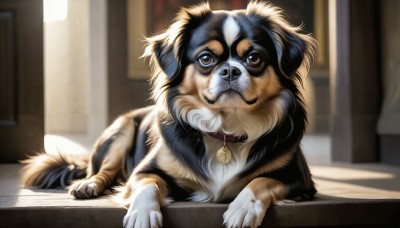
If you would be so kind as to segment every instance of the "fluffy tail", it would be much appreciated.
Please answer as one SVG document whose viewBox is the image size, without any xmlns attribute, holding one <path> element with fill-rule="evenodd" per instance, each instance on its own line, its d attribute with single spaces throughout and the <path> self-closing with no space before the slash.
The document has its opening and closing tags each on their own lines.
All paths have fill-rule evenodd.
<svg viewBox="0 0 400 228">
<path fill-rule="evenodd" d="M 63 156 L 61 154 L 57 155 L 54 155 L 43 153 L 31 157 L 21 162 L 26 165 L 22 170 L 22 185 L 25 187 L 35 187 L 44 189 L 65 188 L 71 184 L 72 180 L 76 179 L 80 179 L 85 177 L 87 172 L 86 171 L 88 163 L 89 155 L 81 155 L 77 156 L 73 155 Z"/>
</svg>

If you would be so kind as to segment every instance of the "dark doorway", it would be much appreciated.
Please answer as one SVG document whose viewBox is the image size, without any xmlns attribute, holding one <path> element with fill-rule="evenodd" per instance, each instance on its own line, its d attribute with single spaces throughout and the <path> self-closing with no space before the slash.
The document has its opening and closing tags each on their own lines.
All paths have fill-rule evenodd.
<svg viewBox="0 0 400 228">
<path fill-rule="evenodd" d="M 43 4 L 42 0 L 32 0 L 30 1 L 18 0 L 9 1 L 5 0 L 0 0 L 0 162 L 4 163 L 15 162 L 25 158 L 25 154 L 30 154 L 43 148 L 44 124 L 43 71 Z"/>
</svg>

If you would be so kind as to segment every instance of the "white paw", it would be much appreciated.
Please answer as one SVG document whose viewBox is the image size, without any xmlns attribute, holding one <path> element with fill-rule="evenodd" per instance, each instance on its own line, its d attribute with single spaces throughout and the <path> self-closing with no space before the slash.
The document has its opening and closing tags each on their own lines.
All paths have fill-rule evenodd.
<svg viewBox="0 0 400 228">
<path fill-rule="evenodd" d="M 223 217 L 225 226 L 229 228 L 246 227 L 250 227 L 252 228 L 260 226 L 263 219 L 265 215 L 266 210 L 269 205 L 264 205 L 261 201 L 256 199 L 253 193 L 250 189 L 244 188 L 236 198 L 229 206 L 227 211 L 225 212 Z"/>
<path fill-rule="evenodd" d="M 139 189 L 135 190 L 134 195 L 133 193 L 132 201 L 127 213 L 124 218 L 123 223 L 124 228 L 153 228 L 162 227 L 162 215 L 160 209 L 160 205 L 157 198 L 158 191 L 155 187 L 150 185 L 143 188 L 144 189 Z"/>
<path fill-rule="evenodd" d="M 144 210 L 136 209 L 131 212 L 126 214 L 123 221 L 123 226 L 126 228 L 133 228 L 131 227 L 138 228 L 153 228 L 162 227 L 162 216 L 160 211 L 158 210 Z"/>
</svg>

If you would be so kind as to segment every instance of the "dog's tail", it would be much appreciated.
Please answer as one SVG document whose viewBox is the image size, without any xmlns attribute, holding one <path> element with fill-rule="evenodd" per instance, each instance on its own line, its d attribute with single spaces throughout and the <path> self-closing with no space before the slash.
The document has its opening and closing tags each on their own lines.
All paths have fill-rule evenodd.
<svg viewBox="0 0 400 228">
<path fill-rule="evenodd" d="M 71 184 L 72 180 L 86 177 L 89 155 L 62 155 L 60 154 L 56 155 L 44 153 L 40 153 L 25 160 L 20 162 L 26 165 L 22 170 L 22 186 L 27 187 L 35 187 L 44 189 L 65 188 Z"/>
</svg>

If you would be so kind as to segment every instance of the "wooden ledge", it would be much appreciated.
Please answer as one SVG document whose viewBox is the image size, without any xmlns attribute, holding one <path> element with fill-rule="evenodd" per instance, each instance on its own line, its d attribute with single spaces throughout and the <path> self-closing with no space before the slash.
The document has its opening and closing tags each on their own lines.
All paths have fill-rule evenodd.
<svg viewBox="0 0 400 228">
<path fill-rule="evenodd" d="M 367 225 L 400 227 L 400 168 L 396 167 L 378 164 L 368 164 L 366 165 L 345 165 L 315 166 L 311 168 L 319 192 L 316 200 L 305 202 L 300 202 L 271 207 L 268 211 L 262 226 L 284 227 L 293 226 L 362 226 Z M 63 190 L 43 190 L 21 189 L 19 185 L 19 171 L 22 165 L 12 164 L 1 164 L 0 169 L 0 221 L 2 227 L 122 227 L 122 220 L 126 210 L 113 203 L 110 197 L 105 196 L 97 199 L 87 200 L 74 200 Z M 164 222 L 164 227 L 222 227 L 222 216 L 227 208 L 227 204 L 219 204 L 184 202 L 178 202 L 163 208 Z"/>
</svg>

